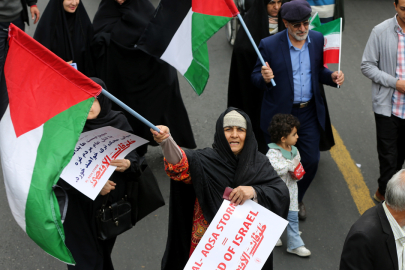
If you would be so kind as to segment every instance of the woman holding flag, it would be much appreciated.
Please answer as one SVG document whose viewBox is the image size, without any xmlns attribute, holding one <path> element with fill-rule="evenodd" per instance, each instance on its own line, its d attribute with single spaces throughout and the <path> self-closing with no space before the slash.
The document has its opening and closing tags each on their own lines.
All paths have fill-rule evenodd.
<svg viewBox="0 0 405 270">
<path fill-rule="evenodd" d="M 182 270 L 223 202 L 222 197 L 226 187 L 232 187 L 233 191 L 229 194 L 229 199 L 236 205 L 243 204 L 246 200 L 253 199 L 261 205 L 286 219 L 289 206 L 289 192 L 285 184 L 278 176 L 266 157 L 257 150 L 257 144 L 250 119 L 243 111 L 230 107 L 221 114 L 217 121 L 213 147 L 197 150 L 183 150 L 177 145 L 166 126 L 158 126 L 161 132 L 151 131 L 155 140 L 162 148 L 165 159 L 165 169 L 171 180 L 171 190 L 169 216 L 169 229 L 166 250 L 162 262 L 162 270 Z M 264 266 L 265 270 L 272 269 L 272 254 Z"/>
</svg>

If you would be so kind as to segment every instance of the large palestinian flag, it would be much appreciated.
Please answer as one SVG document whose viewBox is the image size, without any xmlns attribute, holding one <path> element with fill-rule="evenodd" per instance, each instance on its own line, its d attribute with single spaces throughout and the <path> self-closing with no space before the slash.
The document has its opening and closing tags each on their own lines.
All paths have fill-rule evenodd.
<svg viewBox="0 0 405 270">
<path fill-rule="evenodd" d="M 8 200 L 13 216 L 21 228 L 27 233 L 30 238 L 49 254 L 68 264 L 75 264 L 74 259 L 64 243 L 65 238 L 58 203 L 52 188 L 57 182 L 62 171 L 72 158 L 74 148 L 79 137 L 94 99 L 101 92 L 101 87 L 83 75 L 11 23 L 9 30 L 9 49 L 4 69 L 8 95 L 9 103 L 0 122 L 0 152 L 6 190 Z"/>
<path fill-rule="evenodd" d="M 234 0 L 161 0 L 155 16 L 148 25 L 136 46 L 146 52 L 168 63 L 177 69 L 188 81 L 199 96 L 202 93 L 209 77 L 209 64 L 207 44 L 207 40 L 229 21 L 233 17 L 239 13 L 233 1 Z"/>
</svg>

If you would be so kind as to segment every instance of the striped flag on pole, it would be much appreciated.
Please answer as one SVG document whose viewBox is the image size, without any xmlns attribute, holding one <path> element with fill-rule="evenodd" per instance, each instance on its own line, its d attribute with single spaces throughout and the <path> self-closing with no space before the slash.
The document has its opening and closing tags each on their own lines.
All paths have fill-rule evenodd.
<svg viewBox="0 0 405 270">
<path fill-rule="evenodd" d="M 151 55 L 163 60 L 177 69 L 187 80 L 199 96 L 203 92 L 209 77 L 209 65 L 208 50 L 206 42 L 222 27 L 233 17 L 239 13 L 233 1 L 234 0 L 162 0 L 158 6 L 156 14 L 135 46 Z"/>
<path fill-rule="evenodd" d="M 317 31 L 323 34 L 325 39 L 324 44 L 324 64 L 340 63 L 341 52 L 342 32 L 342 19 L 340 18 L 312 29 L 313 31 Z"/>
<path fill-rule="evenodd" d="M 65 62 L 29 36 L 17 27 L 11 23 L 9 30 L 9 49 L 4 69 L 8 95 L 9 103 L 0 122 L 0 154 L 7 197 L 13 216 L 20 227 L 27 233 L 29 237 L 47 253 L 68 264 L 76 264 L 65 243 L 65 237 L 57 199 L 53 191 L 53 187 L 57 182 L 63 169 L 69 163 L 95 97 L 101 92 L 101 87 Z"/>
</svg>

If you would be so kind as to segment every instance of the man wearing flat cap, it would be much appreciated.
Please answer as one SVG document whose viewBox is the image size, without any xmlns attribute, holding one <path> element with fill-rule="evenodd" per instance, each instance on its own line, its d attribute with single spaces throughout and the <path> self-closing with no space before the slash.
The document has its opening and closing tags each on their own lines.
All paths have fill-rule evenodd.
<svg viewBox="0 0 405 270">
<path fill-rule="evenodd" d="M 319 83 L 336 87 L 344 82 L 344 73 L 333 72 L 323 66 L 323 56 L 324 38 L 321 33 L 309 30 L 309 20 L 311 13 L 311 7 L 306 0 L 294 0 L 284 4 L 281 8 L 281 16 L 287 29 L 267 38 L 261 40 L 259 48 L 267 66 L 263 66 L 258 58 L 251 76 L 252 81 L 255 86 L 264 90 L 261 112 L 260 126 L 268 143 L 272 142 L 267 129 L 272 118 L 276 113 L 291 114 L 299 119 L 301 126 L 298 132 L 299 138 L 296 145 L 301 155 L 302 164 L 306 173 L 303 179 L 298 182 L 298 188 L 299 216 L 302 221 L 306 218 L 306 213 L 303 198 L 305 193 L 316 174 L 320 157 L 319 143 L 321 130 L 325 130 L 325 105 L 319 89 Z M 271 81 L 274 77 L 277 86 L 272 86 Z"/>
</svg>

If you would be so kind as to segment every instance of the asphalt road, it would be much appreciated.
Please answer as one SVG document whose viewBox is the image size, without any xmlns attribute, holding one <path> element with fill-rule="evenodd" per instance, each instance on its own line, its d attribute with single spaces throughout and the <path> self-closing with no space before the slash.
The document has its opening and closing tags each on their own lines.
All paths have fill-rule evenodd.
<svg viewBox="0 0 405 270">
<path fill-rule="evenodd" d="M 361 171 L 371 196 L 377 188 L 378 164 L 376 147 L 374 118 L 371 105 L 371 82 L 360 73 L 361 56 L 371 30 L 375 25 L 395 14 L 392 0 L 345 0 L 346 24 L 343 36 L 342 61 L 342 69 L 345 74 L 346 81 L 341 89 L 326 87 L 326 92 L 332 123 L 342 138 L 355 163 L 361 164 Z M 286 246 L 275 248 L 274 269 L 326 270 L 338 268 L 342 247 L 349 228 L 360 216 L 343 176 L 329 152 L 322 152 L 317 175 L 304 200 L 308 214 L 307 220 L 299 224 L 303 240 L 312 253 L 311 258 L 302 258 L 286 253 Z M 198 148 L 212 146 L 215 122 L 220 113 L 226 108 L 227 89 L 232 48 L 226 41 L 225 30 L 221 29 L 208 43 L 210 58 L 210 79 L 203 95 L 198 97 L 184 79 L 179 77 L 183 99 L 188 111 Z M 116 269 L 143 269 L 158 270 L 166 243 L 168 219 L 168 204 L 155 212 L 136 225 L 133 229 L 118 237 L 113 253 L 113 259 Z M 65 265 L 45 253 L 30 240 L 13 219 L 7 201 L 3 181 L 0 182 L 0 269 L 65 269 Z M 147 159 L 158 180 L 166 202 L 169 203 L 169 180 L 164 171 L 161 150 L 150 146 Z M 99 0 L 85 0 L 84 5 L 92 19 L 98 7 Z M 38 0 L 38 6 L 42 12 L 48 1 Z M 33 36 L 35 25 L 26 29 L 29 34 Z M 337 70 L 336 65 L 329 65 L 330 69 Z M 282 240 L 287 242 L 284 234 Z"/>
</svg>

